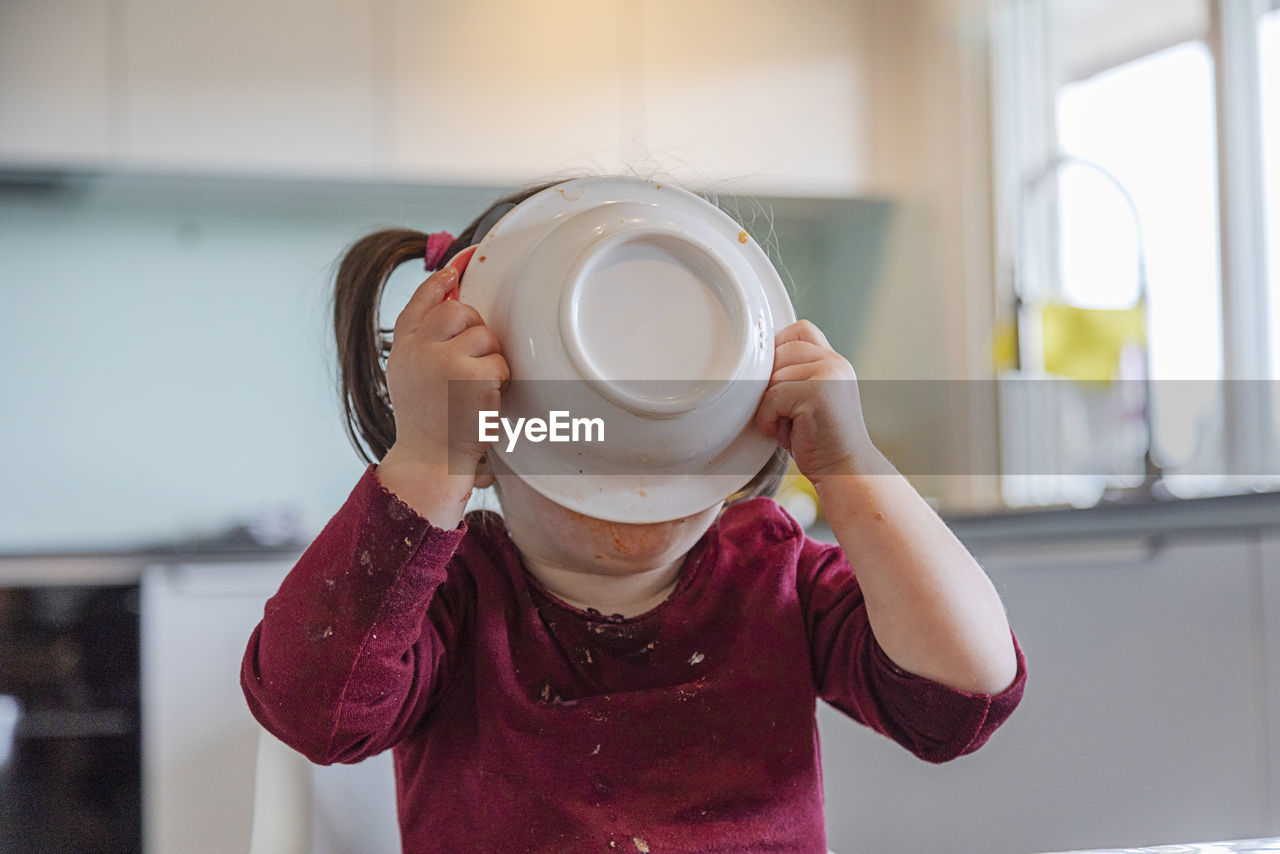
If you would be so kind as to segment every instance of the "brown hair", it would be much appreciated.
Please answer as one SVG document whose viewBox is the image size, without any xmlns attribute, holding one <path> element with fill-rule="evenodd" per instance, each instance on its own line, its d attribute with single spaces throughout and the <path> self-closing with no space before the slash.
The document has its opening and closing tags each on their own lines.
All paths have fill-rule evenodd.
<svg viewBox="0 0 1280 854">
<path fill-rule="evenodd" d="M 345 429 L 356 451 L 369 463 L 380 461 L 396 440 L 395 424 L 386 383 L 385 360 L 391 349 L 391 330 L 378 327 L 379 313 L 383 290 L 393 271 L 403 263 L 425 257 L 428 234 L 410 229 L 385 229 L 366 236 L 349 247 L 341 261 L 335 279 L 332 308 L 337 347 L 338 388 L 345 415 Z M 443 263 L 474 242 L 476 229 L 492 211 L 507 205 L 517 204 L 558 182 L 554 182 L 517 191 L 497 200 L 464 229 L 442 255 Z"/>
<path fill-rule="evenodd" d="M 385 376 L 386 359 L 392 346 L 392 330 L 378 326 L 383 290 L 393 272 L 403 263 L 425 258 L 428 234 L 410 229 L 394 228 L 377 231 L 355 242 L 346 251 L 338 267 L 333 295 L 332 314 L 337 346 L 338 389 L 345 416 L 344 427 L 354 448 L 368 464 L 381 461 L 396 439 L 395 423 Z M 463 230 L 443 254 L 441 265 L 477 240 L 476 229 L 497 209 L 521 202 L 561 182 L 555 181 L 517 190 L 495 201 Z M 778 490 L 791 458 L 781 447 L 750 482 L 727 500 L 732 503 L 763 495 L 772 497 Z"/>
<path fill-rule="evenodd" d="M 775 497 L 780 489 L 791 462 L 791 455 L 779 445 L 772 456 L 750 481 L 726 500 L 726 506 L 757 497 Z"/>
</svg>

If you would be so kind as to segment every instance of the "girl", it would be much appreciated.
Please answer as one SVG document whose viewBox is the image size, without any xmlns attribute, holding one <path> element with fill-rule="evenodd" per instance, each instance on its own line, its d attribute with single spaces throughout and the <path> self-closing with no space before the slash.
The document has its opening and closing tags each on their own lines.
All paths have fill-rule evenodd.
<svg viewBox="0 0 1280 854">
<path fill-rule="evenodd" d="M 786 456 L 781 452 L 743 493 L 685 518 L 643 526 L 606 522 L 560 507 L 526 485 L 476 440 L 448 431 L 448 407 L 494 411 L 508 374 L 497 337 L 474 309 L 450 297 L 469 258 L 465 251 L 494 219 L 487 211 L 455 240 L 408 231 L 379 232 L 352 247 L 336 276 L 335 321 L 348 432 L 377 458 L 271 599 L 248 645 L 240 679 L 251 710 L 264 727 L 317 763 L 354 762 L 393 748 L 404 851 L 635 852 L 826 851 L 815 707 L 819 697 L 930 762 L 943 762 L 979 748 L 1021 698 L 1026 668 L 996 592 L 975 560 L 868 439 L 852 367 L 803 319 L 777 334 L 774 367 L 754 420 L 814 484 L 839 546 L 812 541 L 769 497 Z M 454 257 L 420 286 L 397 319 L 385 371 L 376 321 L 382 288 L 396 265 L 426 255 L 429 270 Z M 494 485 L 503 513 L 462 515 L 474 487 Z M 496 202 L 500 212 L 544 187 Z M 449 381 L 481 380 L 459 384 L 467 396 L 449 398 Z"/>
</svg>

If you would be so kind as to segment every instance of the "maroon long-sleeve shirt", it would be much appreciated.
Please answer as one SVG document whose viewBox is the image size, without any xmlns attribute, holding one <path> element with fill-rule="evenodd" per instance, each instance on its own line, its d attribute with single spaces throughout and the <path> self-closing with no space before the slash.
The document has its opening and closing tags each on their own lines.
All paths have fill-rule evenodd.
<svg viewBox="0 0 1280 854">
<path fill-rule="evenodd" d="M 498 516 L 471 516 L 454 531 L 435 528 L 381 485 L 372 465 L 269 602 L 242 661 L 242 685 L 252 712 L 267 729 L 317 763 L 352 762 L 393 748 L 403 846 L 406 852 L 824 852 L 826 848 L 815 705 L 820 697 L 929 762 L 941 762 L 978 749 L 1017 706 L 1026 677 L 1020 649 L 1016 681 L 997 696 L 968 694 L 907 673 L 890 662 L 872 635 L 856 577 L 840 548 L 814 541 L 772 501 L 760 498 L 729 507 L 688 554 L 672 596 L 645 615 L 624 619 L 576 609 L 553 598 L 526 572 Z"/>
</svg>

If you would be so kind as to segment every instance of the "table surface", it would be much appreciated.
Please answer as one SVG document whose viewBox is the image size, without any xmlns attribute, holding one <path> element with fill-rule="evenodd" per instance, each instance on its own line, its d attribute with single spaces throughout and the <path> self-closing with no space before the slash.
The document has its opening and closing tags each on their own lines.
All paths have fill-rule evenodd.
<svg viewBox="0 0 1280 854">
<path fill-rule="evenodd" d="M 1270 838 L 1158 846 L 1154 847 L 1094 849 L 1087 851 L 1059 852 L 1055 854 L 1262 854 L 1262 852 L 1280 852 L 1280 837 Z"/>
</svg>

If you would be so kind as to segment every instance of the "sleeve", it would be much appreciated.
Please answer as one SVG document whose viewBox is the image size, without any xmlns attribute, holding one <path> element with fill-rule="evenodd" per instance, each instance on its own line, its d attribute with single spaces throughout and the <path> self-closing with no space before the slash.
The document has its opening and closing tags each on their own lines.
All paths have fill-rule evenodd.
<svg viewBox="0 0 1280 854">
<path fill-rule="evenodd" d="M 356 762 L 393 746 L 423 713 L 440 686 L 451 639 L 457 632 L 457 622 L 446 616 L 428 622 L 427 609 L 446 576 L 446 567 L 467 528 L 464 522 L 452 531 L 434 527 L 378 482 L 374 465 L 370 465 L 343 505 L 297 562 L 265 607 L 263 618 L 249 639 L 241 670 L 241 685 L 252 713 L 262 726 L 315 763 Z"/>
<path fill-rule="evenodd" d="M 1014 635 L 1017 670 L 1013 683 L 997 695 L 967 693 L 903 670 L 888 657 L 872 633 L 862 592 L 854 573 L 840 547 L 806 539 L 801 551 L 797 579 L 810 645 L 817 695 L 853 718 L 897 742 L 919 758 L 938 764 L 978 750 L 1010 715 L 1021 700 L 1026 679 L 1025 659 Z"/>
</svg>

